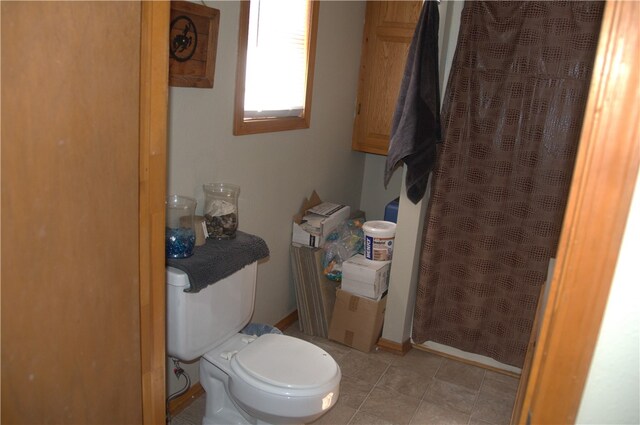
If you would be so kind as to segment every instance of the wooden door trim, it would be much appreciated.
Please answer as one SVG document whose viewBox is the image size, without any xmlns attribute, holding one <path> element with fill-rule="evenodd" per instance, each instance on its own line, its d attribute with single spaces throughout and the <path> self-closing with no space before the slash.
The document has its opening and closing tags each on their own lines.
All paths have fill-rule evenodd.
<svg viewBox="0 0 640 425">
<path fill-rule="evenodd" d="M 146 2 L 142 3 L 141 34 L 139 176 L 139 221 L 140 311 L 140 323 L 142 382 L 142 408 L 144 424 L 165 424 L 166 385 L 165 380 L 166 361 L 165 334 L 165 250 L 164 246 L 166 177 L 166 156 L 168 93 L 168 37 L 170 9 L 170 2 Z"/>
<path fill-rule="evenodd" d="M 611 284 L 640 163 L 639 132 L 640 109 L 638 99 L 639 75 L 637 46 L 639 42 L 637 23 L 639 17 L 640 3 L 609 1 L 606 6 L 575 170 L 560 241 L 556 271 L 552 279 L 547 307 L 543 317 L 539 343 L 533 357 L 531 372 L 523 397 L 523 408 L 513 416 L 522 424 L 574 423 L 582 397 Z"/>
</svg>

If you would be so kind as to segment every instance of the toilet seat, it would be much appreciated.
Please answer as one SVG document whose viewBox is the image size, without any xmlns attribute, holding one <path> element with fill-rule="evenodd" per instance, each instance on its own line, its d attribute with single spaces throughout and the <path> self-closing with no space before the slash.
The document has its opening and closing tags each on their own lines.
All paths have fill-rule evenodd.
<svg viewBox="0 0 640 425">
<path fill-rule="evenodd" d="M 235 403 L 250 415 L 270 423 L 306 423 L 314 420 L 334 405 L 338 398 L 341 375 L 340 369 L 334 359 L 322 349 L 306 341 L 279 334 L 266 334 L 255 339 L 237 335 L 203 356 L 204 364 L 200 363 L 201 373 L 214 366 L 228 375 L 227 391 Z"/>
<path fill-rule="evenodd" d="M 250 343 L 232 358 L 230 364 L 231 370 L 248 384 L 262 391 L 290 396 L 312 396 L 325 393 L 333 388 L 335 376 L 339 374 L 339 369 L 333 358 L 321 348 L 302 340 L 284 335 L 272 334 L 266 334 Z"/>
</svg>

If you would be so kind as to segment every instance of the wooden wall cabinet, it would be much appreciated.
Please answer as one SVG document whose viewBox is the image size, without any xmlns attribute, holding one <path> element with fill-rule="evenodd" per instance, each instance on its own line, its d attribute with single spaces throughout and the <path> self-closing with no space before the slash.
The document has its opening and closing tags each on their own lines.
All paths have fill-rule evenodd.
<svg viewBox="0 0 640 425">
<path fill-rule="evenodd" d="M 376 154 L 386 155 L 389 145 L 391 124 L 409 48 L 422 7 L 422 0 L 418 1 L 367 1 L 357 102 L 352 141 L 352 150 Z"/>
</svg>

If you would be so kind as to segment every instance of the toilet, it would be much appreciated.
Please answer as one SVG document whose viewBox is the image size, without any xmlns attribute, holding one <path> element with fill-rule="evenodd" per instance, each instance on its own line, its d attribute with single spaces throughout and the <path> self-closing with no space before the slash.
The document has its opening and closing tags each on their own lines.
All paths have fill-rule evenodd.
<svg viewBox="0 0 640 425">
<path fill-rule="evenodd" d="M 250 321 L 254 308 L 257 266 L 255 262 L 196 293 L 185 292 L 189 287 L 189 279 L 186 272 L 167 266 L 167 354 L 183 361 L 191 361 L 200 357 L 200 382 L 206 393 L 205 424 L 300 424 L 312 422 L 328 411 L 337 402 L 341 377 L 340 367 L 327 352 L 309 342 L 281 334 L 247 335 L 239 333 Z"/>
</svg>

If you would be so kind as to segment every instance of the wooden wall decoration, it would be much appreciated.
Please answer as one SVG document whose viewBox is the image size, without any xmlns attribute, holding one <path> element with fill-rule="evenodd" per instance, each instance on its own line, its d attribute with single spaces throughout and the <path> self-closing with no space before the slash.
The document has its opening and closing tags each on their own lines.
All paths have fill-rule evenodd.
<svg viewBox="0 0 640 425">
<path fill-rule="evenodd" d="M 213 88 L 220 13 L 218 9 L 183 1 L 171 1 L 171 9 L 169 43 L 169 85 L 181 87 Z"/>
</svg>

